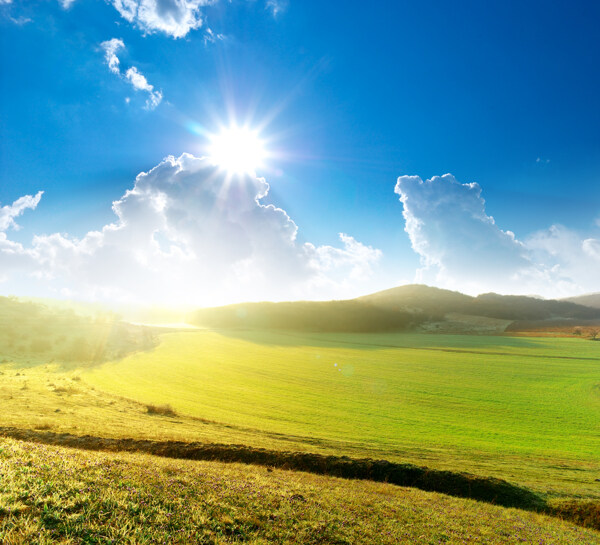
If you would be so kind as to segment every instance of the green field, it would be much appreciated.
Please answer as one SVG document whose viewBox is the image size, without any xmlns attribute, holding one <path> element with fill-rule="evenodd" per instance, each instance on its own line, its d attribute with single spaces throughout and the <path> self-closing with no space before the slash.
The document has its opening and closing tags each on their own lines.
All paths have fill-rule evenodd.
<svg viewBox="0 0 600 545">
<path fill-rule="evenodd" d="M 303 334 L 242 331 L 231 334 L 203 330 L 166 334 L 157 348 L 85 371 L 81 377 L 95 388 L 146 403 L 169 404 L 179 413 L 233 425 L 246 430 L 286 439 L 291 444 L 323 448 L 332 452 L 416 461 L 426 465 L 497 475 L 547 491 L 568 492 L 600 498 L 600 488 L 594 479 L 600 476 L 600 432 L 600 344 L 578 339 L 395 334 Z M 230 440 L 236 443 L 237 430 L 232 428 Z"/>
<path fill-rule="evenodd" d="M 111 362 L 99 357 L 61 360 L 59 352 L 15 351 L 0 363 L 0 435 L 91 449 L 93 441 L 112 451 L 108 438 L 143 440 L 134 448 L 143 451 L 150 440 L 249 445 L 279 452 L 308 452 L 357 458 L 369 457 L 502 479 L 533 491 L 545 502 L 542 511 L 598 528 L 600 489 L 600 344 L 586 339 L 401 333 L 373 334 L 310 333 L 196 329 L 172 331 L 99 323 L 90 326 L 97 344 L 94 354 L 110 354 L 114 346 L 125 355 Z M 36 531 L 49 543 L 59 534 L 65 543 L 83 543 L 87 534 L 102 543 L 117 539 L 124 524 L 141 543 L 190 538 L 195 519 L 202 520 L 204 540 L 213 543 L 245 540 L 263 542 L 309 541 L 331 522 L 330 543 L 360 543 L 359 534 L 374 536 L 386 519 L 389 497 L 400 502 L 389 534 L 381 543 L 408 542 L 418 533 L 427 543 L 452 542 L 510 543 L 537 535 L 548 543 L 579 543 L 578 538 L 553 519 L 417 491 L 408 492 L 398 487 L 362 483 L 344 484 L 335 480 L 285 473 L 278 485 L 290 496 L 302 481 L 302 495 L 321 496 L 321 504 L 296 519 L 286 511 L 273 520 L 269 501 L 281 506 L 273 489 L 266 504 L 240 497 L 237 481 L 248 481 L 243 490 L 275 486 L 264 482 L 264 469 L 169 461 L 142 455 L 124 455 L 116 461 L 103 455 L 0 439 L 0 460 L 4 452 L 3 474 L 12 476 L 0 483 L 0 542 L 27 543 Z M 198 499 L 207 487 L 199 484 L 193 514 L 181 514 L 175 526 L 164 525 L 162 508 L 133 502 L 115 482 L 128 482 L 178 511 L 165 483 L 175 474 L 190 475 L 197 471 L 236 475 L 222 485 L 223 503 L 210 507 Z M 79 480 L 94 482 L 99 466 L 111 469 L 96 488 L 76 501 L 78 517 L 70 511 L 76 489 L 69 477 L 80 473 Z M 101 532 L 107 504 L 114 507 L 116 515 L 107 522 L 111 538 Z M 24 492 L 34 482 L 51 496 L 43 500 Z M 33 461 L 34 473 L 20 460 L 29 457 L 53 460 L 58 464 Z M 336 511 L 332 506 L 347 494 L 355 495 Z M 460 517 L 449 534 L 442 531 L 455 515 Z M 170 405 L 172 412 L 156 411 L 152 406 Z M 426 517 L 437 517 L 438 525 L 429 526 Z M 343 527 L 350 512 L 358 518 Z M 434 504 L 427 513 L 417 505 Z M 31 335 L 20 344 L 31 347 Z M 370 518 L 362 503 L 374 509 Z M 140 471 L 145 463 L 152 476 Z"/>
</svg>

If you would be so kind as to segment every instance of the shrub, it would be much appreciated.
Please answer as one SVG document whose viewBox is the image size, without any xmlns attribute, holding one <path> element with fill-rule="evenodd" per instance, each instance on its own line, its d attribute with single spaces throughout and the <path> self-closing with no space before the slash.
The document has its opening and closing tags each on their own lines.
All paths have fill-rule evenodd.
<svg viewBox="0 0 600 545">
<path fill-rule="evenodd" d="M 147 413 L 151 415 L 158 415 L 162 416 L 173 417 L 177 416 L 176 412 L 171 406 L 167 404 L 163 405 L 159 405 L 147 404 L 146 407 Z"/>
</svg>

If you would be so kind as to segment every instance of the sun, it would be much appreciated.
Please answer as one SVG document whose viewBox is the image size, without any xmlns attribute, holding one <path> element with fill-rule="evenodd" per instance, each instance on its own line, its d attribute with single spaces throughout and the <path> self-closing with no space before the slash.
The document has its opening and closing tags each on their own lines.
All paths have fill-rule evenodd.
<svg viewBox="0 0 600 545">
<path fill-rule="evenodd" d="M 219 133 L 209 136 L 208 157 L 217 166 L 231 174 L 255 174 L 257 168 L 263 166 L 266 155 L 264 144 L 257 131 L 246 127 L 233 126 L 222 129 Z"/>
</svg>

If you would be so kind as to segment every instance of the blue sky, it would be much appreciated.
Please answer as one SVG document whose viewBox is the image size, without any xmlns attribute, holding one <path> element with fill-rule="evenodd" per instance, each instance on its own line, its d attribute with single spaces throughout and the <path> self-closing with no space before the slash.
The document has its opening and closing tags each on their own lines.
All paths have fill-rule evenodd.
<svg viewBox="0 0 600 545">
<path fill-rule="evenodd" d="M 254 224 L 243 224 L 250 250 L 240 248 L 240 259 L 225 259 L 210 241 L 223 225 L 195 225 L 194 247 L 188 232 L 163 223 L 144 234 L 154 240 L 163 235 L 190 258 L 189 278 L 215 279 L 201 274 L 197 262 L 221 262 L 220 275 L 247 286 L 236 296 L 250 298 L 343 297 L 415 280 L 474 293 L 485 291 L 517 292 L 559 296 L 596 290 L 600 267 L 600 77 L 596 27 L 600 14 L 598 2 L 376 2 L 366 6 L 363 2 L 150 0 L 0 1 L 1 64 L 0 139 L 0 208 L 0 293 L 28 293 L 85 298 L 133 297 L 131 278 L 101 282 L 86 277 L 93 263 L 82 264 L 82 257 L 100 252 L 88 249 L 89 234 L 112 224 L 134 223 L 138 217 L 117 217 L 111 206 L 133 187 L 137 173 L 149 171 L 170 155 L 204 155 L 207 135 L 232 118 L 259 128 L 271 156 L 257 172 L 271 185 L 257 212 L 282 219 L 267 204 L 282 209 L 298 230 L 281 244 L 293 247 L 294 258 L 277 264 L 261 250 L 266 234 Z M 119 39 L 117 70 L 109 66 L 106 44 Z M 307 274 L 290 284 L 282 272 L 288 265 Z M 199 303 L 225 302 L 226 297 L 209 297 L 201 290 L 193 297 Z M 45 191 L 37 203 L 14 205 L 19 198 Z M 147 286 L 164 283 L 167 264 Z M 132 270 L 150 258 L 146 253 L 131 265 Z M 422 180 L 398 182 L 401 176 L 419 176 Z M 208 176 L 204 169 L 194 167 L 194 176 Z M 221 286 L 215 293 L 231 293 L 231 287 Z M 174 257 L 162 247 L 164 262 Z M 115 256 L 126 249 L 124 237 Z M 177 297 L 167 290 L 164 299 Z"/>
</svg>

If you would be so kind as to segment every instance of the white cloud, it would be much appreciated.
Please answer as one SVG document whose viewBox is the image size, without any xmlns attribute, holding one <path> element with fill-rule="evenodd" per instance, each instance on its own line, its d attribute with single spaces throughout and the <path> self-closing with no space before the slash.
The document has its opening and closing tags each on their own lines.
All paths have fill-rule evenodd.
<svg viewBox="0 0 600 545">
<path fill-rule="evenodd" d="M 215 33 L 211 28 L 207 28 L 205 32 L 203 40 L 204 40 L 204 44 L 206 45 L 210 43 L 215 43 L 218 41 L 222 41 L 226 39 L 225 35 L 219 33 Z"/>
<path fill-rule="evenodd" d="M 345 233 L 339 233 L 339 237 L 344 246 L 343 248 L 338 248 L 330 246 L 313 247 L 318 268 L 323 272 L 327 272 L 345 267 L 347 272 L 345 276 L 349 279 L 358 280 L 362 280 L 371 276 L 372 272 L 372 265 L 379 261 L 382 256 L 382 252 L 378 249 L 375 249 L 370 246 L 366 246 Z"/>
<path fill-rule="evenodd" d="M 75 1 L 76 0 L 59 0 L 59 2 L 64 9 L 68 9 Z"/>
<path fill-rule="evenodd" d="M 121 76 L 131 84 L 136 91 L 142 91 L 148 93 L 145 108 L 151 110 L 155 109 L 160 103 L 163 97 L 162 91 L 158 90 L 154 90 L 154 86 L 149 84 L 145 76 L 134 66 L 129 67 L 124 74 L 121 73 L 120 64 L 120 60 L 117 53 L 125 48 L 124 41 L 114 38 L 99 44 L 105 53 L 105 61 L 112 73 Z M 129 99 L 125 102 L 129 103 Z"/>
<path fill-rule="evenodd" d="M 108 66 L 110 71 L 116 74 L 120 74 L 120 61 L 117 55 L 119 51 L 125 48 L 124 42 L 120 39 L 115 38 L 105 41 L 100 44 L 101 48 L 105 50 L 105 60 Z"/>
<path fill-rule="evenodd" d="M 162 32 L 175 38 L 180 38 L 185 36 L 192 30 L 199 28 L 203 23 L 200 11 L 201 7 L 210 4 L 212 0 L 111 0 L 113 5 L 124 19 L 138 27 L 146 33 Z"/>
<path fill-rule="evenodd" d="M 380 251 L 364 245 L 347 235 L 340 235 L 344 248 L 320 247 L 297 241 L 297 226 L 283 209 L 260 203 L 270 189 L 264 179 L 248 176 L 230 179 L 205 159 L 184 154 L 178 158 L 169 157 L 148 172 L 138 175 L 134 186 L 113 204 L 115 221 L 78 239 L 59 233 L 35 237 L 29 249 L 9 240 L 3 232 L 0 237 L 0 269 L 7 272 L 19 270 L 20 274 L 9 278 L 7 286 L 26 293 L 33 291 L 32 283 L 59 294 L 67 288 L 74 297 L 209 304 L 248 300 L 344 296 L 344 291 L 360 285 L 371 274 L 371 266 L 382 256 Z"/>
<path fill-rule="evenodd" d="M 12 2 L 12 0 L 0 0 L 0 5 L 4 4 L 8 5 L 6 4 L 11 4 Z"/>
<path fill-rule="evenodd" d="M 24 211 L 28 209 L 35 209 L 40 201 L 43 191 L 39 191 L 35 196 L 27 195 L 21 197 L 12 203 L 12 205 L 6 205 L 0 208 L 0 232 L 6 231 L 10 228 L 18 229 L 18 225 L 14 221 L 15 218 L 23 214 Z"/>
<path fill-rule="evenodd" d="M 549 229 L 537 232 L 526 239 L 525 243 L 530 250 L 536 262 L 540 264 L 548 270 L 552 270 L 555 278 L 558 278 L 562 286 L 571 293 L 594 292 L 598 291 L 598 282 L 600 278 L 600 240 L 584 236 L 573 230 L 560 225 L 553 225 Z"/>
<path fill-rule="evenodd" d="M 560 297 L 588 291 L 597 291 L 600 274 L 600 242 L 597 238 L 581 236 L 574 231 L 561 226 L 553 226 L 519 241 L 512 232 L 500 229 L 485 210 L 485 202 L 481 195 L 481 187 L 475 183 L 461 184 L 452 176 L 447 174 L 424 181 L 416 176 L 403 176 L 399 178 L 395 190 L 404 206 L 405 229 L 409 236 L 414 250 L 420 255 L 423 266 L 417 273 L 416 280 L 470 293 L 480 293 L 488 291 L 528 294 L 536 293 L 549 297 Z"/>
<path fill-rule="evenodd" d="M 146 102 L 146 108 L 151 110 L 157 107 L 163 99 L 162 91 L 154 91 L 154 87 L 148 83 L 146 77 L 139 72 L 135 66 L 128 68 L 125 74 L 126 79 L 132 84 L 135 89 L 144 91 L 148 93 L 148 98 Z"/>
<path fill-rule="evenodd" d="M 423 181 L 419 176 L 403 176 L 398 179 L 395 190 L 404 206 L 405 229 L 409 236 L 413 249 L 420 255 L 424 268 L 419 272 L 421 280 L 444 284 L 449 287 L 456 283 L 469 291 L 485 290 L 489 286 L 505 286 L 510 277 L 530 266 L 524 247 L 511 232 L 499 229 L 493 218 L 486 214 L 480 186 L 476 183 L 462 184 L 449 174 Z"/>
<path fill-rule="evenodd" d="M 271 11 L 271 12 L 275 18 L 281 13 L 287 9 L 288 4 L 288 0 L 267 0 L 265 5 L 267 10 Z"/>
</svg>

